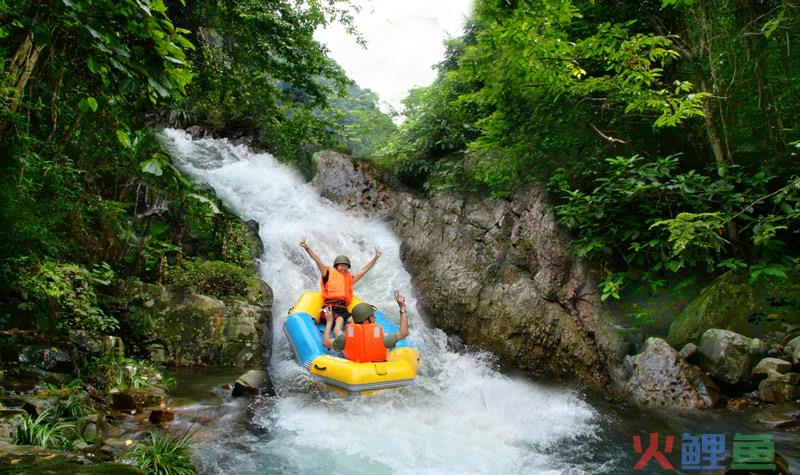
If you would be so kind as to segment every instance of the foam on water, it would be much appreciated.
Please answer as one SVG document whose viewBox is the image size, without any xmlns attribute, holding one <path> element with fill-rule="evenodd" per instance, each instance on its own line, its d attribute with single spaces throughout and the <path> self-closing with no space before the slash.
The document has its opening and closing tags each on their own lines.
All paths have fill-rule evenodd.
<svg viewBox="0 0 800 475">
<path fill-rule="evenodd" d="M 572 391 L 503 375 L 494 369 L 489 355 L 478 353 L 454 353 L 447 348 L 445 333 L 429 327 L 418 310 L 410 277 L 399 258 L 399 241 L 385 222 L 351 216 L 321 196 L 294 171 L 268 154 L 256 154 L 223 140 L 191 138 L 185 131 L 166 129 L 162 136 L 182 173 L 213 187 L 219 197 L 244 220 L 257 220 L 265 249 L 260 266 L 261 277 L 274 289 L 273 354 L 270 369 L 278 396 L 254 420 L 268 430 L 264 436 L 243 435 L 238 444 L 207 444 L 201 452 L 202 468 L 212 473 L 544 473 L 583 472 L 567 462 L 569 455 L 554 449 L 573 439 L 591 437 L 595 430 L 596 412 Z M 301 236 L 326 263 L 339 254 L 348 254 L 356 271 L 370 260 L 376 246 L 384 253 L 374 268 L 357 284 L 354 292 L 366 301 L 378 306 L 390 318 L 399 318 L 392 291 L 398 289 L 408 298 L 411 339 L 419 348 L 423 364 L 415 385 L 365 398 L 340 397 L 317 387 L 295 360 L 281 328 L 289 308 L 303 291 L 318 289 L 318 269 L 298 245 Z"/>
</svg>

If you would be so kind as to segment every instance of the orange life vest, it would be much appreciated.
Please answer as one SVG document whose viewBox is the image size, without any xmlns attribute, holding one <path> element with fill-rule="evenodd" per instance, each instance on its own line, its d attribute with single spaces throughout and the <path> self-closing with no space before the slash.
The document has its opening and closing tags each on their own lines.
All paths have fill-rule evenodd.
<svg viewBox="0 0 800 475">
<path fill-rule="evenodd" d="M 349 272 L 341 273 L 335 269 L 330 267 L 326 267 L 328 276 L 327 281 L 321 280 L 321 289 L 324 300 L 344 300 L 346 305 L 350 304 L 353 293 L 353 277 Z"/>
<path fill-rule="evenodd" d="M 345 336 L 344 357 L 352 361 L 359 362 L 386 361 L 387 356 L 387 350 L 384 345 L 383 340 L 383 331 L 381 327 L 375 323 L 363 324 L 350 324 L 346 325 Z"/>
</svg>

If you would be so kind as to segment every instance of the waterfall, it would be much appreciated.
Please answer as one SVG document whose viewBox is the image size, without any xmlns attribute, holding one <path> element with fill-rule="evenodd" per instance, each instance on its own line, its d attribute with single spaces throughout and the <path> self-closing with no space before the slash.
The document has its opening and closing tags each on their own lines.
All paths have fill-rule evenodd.
<svg viewBox="0 0 800 475">
<path fill-rule="evenodd" d="M 418 307 L 412 282 L 400 259 L 399 241 L 384 221 L 352 216 L 321 196 L 296 171 L 267 154 L 258 154 L 222 139 L 193 139 L 185 131 L 168 129 L 163 132 L 164 142 L 182 172 L 196 181 L 209 184 L 228 207 L 245 220 L 257 220 L 264 249 L 259 274 L 274 290 L 273 350 L 270 371 L 278 395 L 256 412 L 254 423 L 266 429 L 262 435 L 245 434 L 237 444 L 211 442 L 200 450 L 201 467 L 210 473 L 579 473 L 596 472 L 598 464 L 582 466 L 571 459 L 581 442 L 591 439 L 598 429 L 598 413 L 572 390 L 498 372 L 490 355 L 479 352 L 456 353 L 447 348 L 445 333 L 430 326 Z M 377 246 L 384 253 L 374 268 L 355 285 L 355 294 L 380 308 L 389 319 L 399 320 L 393 292 L 396 288 L 408 298 L 410 338 L 419 348 L 423 366 L 414 385 L 368 397 L 342 397 L 319 387 L 297 363 L 281 328 L 288 310 L 302 292 L 319 288 L 319 271 L 297 242 L 303 237 L 325 263 L 342 253 L 350 257 L 355 272 L 368 262 Z"/>
</svg>

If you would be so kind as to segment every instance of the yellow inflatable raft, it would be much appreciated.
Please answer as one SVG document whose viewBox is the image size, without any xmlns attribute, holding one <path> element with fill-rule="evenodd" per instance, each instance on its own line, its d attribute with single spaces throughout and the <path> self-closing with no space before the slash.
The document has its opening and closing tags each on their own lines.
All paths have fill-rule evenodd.
<svg viewBox="0 0 800 475">
<path fill-rule="evenodd" d="M 291 309 L 283 328 L 299 362 L 316 378 L 337 392 L 352 394 L 367 394 L 378 390 L 408 385 L 414 381 L 419 367 L 419 357 L 417 349 L 405 339 L 399 342 L 395 348 L 389 350 L 386 361 L 358 363 L 346 359 L 323 347 L 322 340 L 325 325 L 320 322 L 320 313 L 323 303 L 321 292 L 305 292 Z M 397 326 L 388 320 L 380 311 L 375 311 L 376 322 L 382 327 L 385 334 L 399 331 Z M 348 310 L 363 301 L 354 296 Z"/>
</svg>

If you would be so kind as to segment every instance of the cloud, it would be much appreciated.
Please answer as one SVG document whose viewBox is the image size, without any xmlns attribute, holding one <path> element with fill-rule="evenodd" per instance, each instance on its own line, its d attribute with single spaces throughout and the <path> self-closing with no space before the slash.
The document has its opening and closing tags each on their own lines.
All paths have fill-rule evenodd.
<svg viewBox="0 0 800 475">
<path fill-rule="evenodd" d="M 378 0 L 370 1 L 362 0 L 355 2 L 362 6 L 362 11 L 356 15 L 355 23 L 367 42 L 367 50 L 359 47 L 352 36 L 348 35 L 341 25 L 335 24 L 324 30 L 317 31 L 316 38 L 328 46 L 331 55 L 360 86 L 377 92 L 382 100 L 398 110 L 402 108 L 401 101 L 412 87 L 430 85 L 436 77 L 436 71 L 431 67 L 442 60 L 444 52 L 443 40 L 448 37 L 460 35 L 466 18 L 472 10 L 472 0 L 450 0 L 435 2 L 420 0 Z"/>
</svg>

